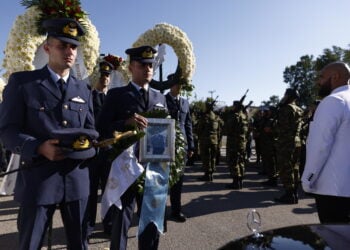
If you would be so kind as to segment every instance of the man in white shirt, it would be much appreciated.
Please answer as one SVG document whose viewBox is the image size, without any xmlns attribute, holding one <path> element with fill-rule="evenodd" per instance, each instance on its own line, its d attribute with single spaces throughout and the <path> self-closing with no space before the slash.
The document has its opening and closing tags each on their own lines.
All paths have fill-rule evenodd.
<svg viewBox="0 0 350 250">
<path fill-rule="evenodd" d="M 314 194 L 319 218 L 321 223 L 350 223 L 350 149 L 349 145 L 350 139 L 350 89 L 349 85 L 350 73 L 350 69 L 348 65 L 342 62 L 336 62 L 328 65 L 321 70 L 317 83 L 319 87 L 319 95 L 324 98 L 320 103 L 315 113 L 313 121 L 310 124 L 310 128 L 306 146 L 307 148 L 305 169 L 302 178 L 302 184 L 305 191 Z"/>
</svg>

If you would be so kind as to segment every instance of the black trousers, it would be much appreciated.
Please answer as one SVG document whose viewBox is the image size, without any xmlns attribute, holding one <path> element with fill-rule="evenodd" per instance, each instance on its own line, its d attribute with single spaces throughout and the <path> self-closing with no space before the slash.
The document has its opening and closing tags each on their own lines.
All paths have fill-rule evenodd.
<svg viewBox="0 0 350 250">
<path fill-rule="evenodd" d="M 343 197 L 324 195 L 315 194 L 316 205 L 320 222 L 323 224 L 328 223 L 345 223 L 350 224 L 350 197 Z"/>
<path fill-rule="evenodd" d="M 133 215 L 137 197 L 140 203 L 138 205 L 142 205 L 142 197 L 138 197 L 137 192 L 132 186 L 122 195 L 121 199 L 123 208 L 120 210 L 116 207 L 112 207 L 112 227 L 110 249 L 113 250 L 127 250 L 128 231 L 132 223 Z M 139 236 L 138 243 L 139 250 L 154 250 L 158 249 L 160 235 L 154 223 L 149 223 L 144 230 Z"/>
<path fill-rule="evenodd" d="M 184 175 L 182 174 L 178 181 L 170 188 L 170 195 L 171 209 L 173 214 L 179 214 L 181 211 L 181 195 L 183 183 Z"/>
<path fill-rule="evenodd" d="M 106 185 L 109 173 L 111 166 L 111 162 L 108 158 L 108 151 L 100 151 L 98 155 L 90 163 L 89 169 L 90 183 L 90 193 L 88 203 L 88 235 L 91 235 L 94 229 L 96 221 L 97 208 L 98 200 L 98 191 L 100 186 L 103 194 Z M 106 228 L 110 223 L 110 219 L 104 221 L 104 226 L 105 231 L 110 231 L 110 228 Z"/>
<path fill-rule="evenodd" d="M 112 214 L 111 219 L 112 217 L 112 226 L 111 235 L 110 250 L 127 250 L 128 231 L 132 223 L 133 215 L 136 202 L 135 201 L 136 195 L 136 191 L 131 187 L 121 196 L 122 206 L 122 211 L 115 207 L 110 208 Z"/>
<path fill-rule="evenodd" d="M 159 245 L 159 241 L 160 235 L 157 229 L 157 228 L 153 222 L 152 222 L 148 224 L 144 230 L 139 236 L 138 245 L 139 250 L 157 250 Z"/>
</svg>

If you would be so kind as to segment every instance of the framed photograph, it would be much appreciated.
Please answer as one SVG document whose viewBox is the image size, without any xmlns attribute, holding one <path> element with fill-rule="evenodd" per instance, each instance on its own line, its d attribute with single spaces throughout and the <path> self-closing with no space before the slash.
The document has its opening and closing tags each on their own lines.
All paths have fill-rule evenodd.
<svg viewBox="0 0 350 250">
<path fill-rule="evenodd" d="M 148 118 L 148 126 L 145 130 L 145 135 L 140 141 L 140 162 L 150 162 L 171 161 L 175 160 L 175 119 L 166 119 Z"/>
</svg>

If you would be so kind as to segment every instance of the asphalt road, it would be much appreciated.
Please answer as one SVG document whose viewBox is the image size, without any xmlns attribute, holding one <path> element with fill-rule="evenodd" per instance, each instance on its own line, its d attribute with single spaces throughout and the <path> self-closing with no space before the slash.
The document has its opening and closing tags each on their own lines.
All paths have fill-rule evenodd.
<svg viewBox="0 0 350 250">
<path fill-rule="evenodd" d="M 254 208 L 260 213 L 262 220 L 261 231 L 287 226 L 304 224 L 319 223 L 313 198 L 305 196 L 300 188 L 300 199 L 298 204 L 292 205 L 284 205 L 273 202 L 273 198 L 278 196 L 282 193 L 281 186 L 274 188 L 262 187 L 261 182 L 266 180 L 265 176 L 259 175 L 259 168 L 253 160 L 247 167 L 246 176 L 243 189 L 238 191 L 226 189 L 225 185 L 231 182 L 227 167 L 224 163 L 218 165 L 213 182 L 201 182 L 196 179 L 202 175 L 201 165 L 198 161 L 195 166 L 187 167 L 183 190 L 183 211 L 189 218 L 184 224 L 168 220 L 167 225 L 167 232 L 161 236 L 159 249 L 199 249 L 203 250 L 216 249 L 230 241 L 251 234 L 246 224 L 247 213 Z M 16 222 L 18 207 L 12 200 L 13 196 L 0 196 L 0 250 L 6 250 L 17 249 L 18 243 L 17 237 Z M 54 217 L 54 223 L 52 235 L 52 249 L 66 249 L 64 231 L 58 210 Z M 90 250 L 101 249 L 109 249 L 109 238 L 103 234 L 99 214 L 98 214 L 96 231 L 89 247 Z M 137 219 L 135 214 L 135 220 L 129 234 L 128 249 L 137 249 Z M 43 249 L 47 249 L 47 239 L 45 239 L 45 245 Z"/>
</svg>

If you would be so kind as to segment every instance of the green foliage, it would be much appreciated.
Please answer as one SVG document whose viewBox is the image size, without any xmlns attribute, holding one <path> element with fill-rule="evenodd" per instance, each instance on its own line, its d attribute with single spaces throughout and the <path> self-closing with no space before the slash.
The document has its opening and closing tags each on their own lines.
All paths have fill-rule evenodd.
<svg viewBox="0 0 350 250">
<path fill-rule="evenodd" d="M 175 129 L 176 136 L 175 139 L 175 161 L 171 163 L 170 167 L 169 182 L 170 187 L 172 187 L 180 178 L 183 173 L 184 169 L 186 151 L 185 146 L 185 139 L 183 135 L 179 126 L 178 122 L 176 122 Z"/>
<path fill-rule="evenodd" d="M 277 95 L 274 95 L 270 96 L 270 97 L 268 101 L 262 101 L 261 105 L 264 106 L 273 106 L 277 107 L 277 105 L 278 105 L 280 101 L 278 96 Z"/>
<path fill-rule="evenodd" d="M 292 88 L 296 87 L 299 92 L 300 96 L 299 104 L 303 107 L 307 107 L 311 105 L 317 98 L 317 87 L 315 83 L 318 72 L 323 68 L 330 63 L 338 61 L 342 61 L 346 63 L 350 63 L 350 50 L 341 48 L 337 46 L 333 46 L 330 48 L 324 49 L 323 54 L 314 59 L 314 57 L 309 55 L 302 56 L 297 63 L 286 68 L 283 74 L 284 76 L 284 82 L 288 84 Z"/>
<path fill-rule="evenodd" d="M 205 110 L 205 102 L 201 100 L 197 100 L 199 101 L 195 101 L 191 102 L 190 107 L 191 107 L 191 111 L 196 114 L 203 113 Z"/>
<path fill-rule="evenodd" d="M 314 84 L 316 75 L 315 68 L 315 62 L 312 55 L 307 55 L 300 57 L 300 60 L 294 65 L 285 68 L 285 70 L 283 74 L 284 78 L 284 82 L 288 84 L 290 88 L 297 89 L 300 95 L 298 102 L 302 107 L 306 107 L 313 103 L 316 97 L 315 85 Z"/>
<path fill-rule="evenodd" d="M 332 49 L 324 49 L 323 54 L 318 57 L 315 62 L 315 70 L 318 71 L 319 71 L 328 64 L 336 61 L 340 61 L 344 58 L 344 54 L 345 52 L 342 48 L 335 46 L 333 46 Z"/>
<path fill-rule="evenodd" d="M 192 96 L 192 92 L 194 91 L 195 87 L 193 84 L 187 82 L 187 83 L 182 85 L 181 94 L 182 95 L 188 97 Z"/>
<path fill-rule="evenodd" d="M 145 132 L 140 130 L 135 130 L 136 132 L 137 133 L 128 137 L 122 138 L 116 142 L 117 143 L 112 144 L 112 148 L 109 156 L 111 160 L 113 160 L 115 159 L 125 150 L 138 141 L 145 135 Z"/>
</svg>

